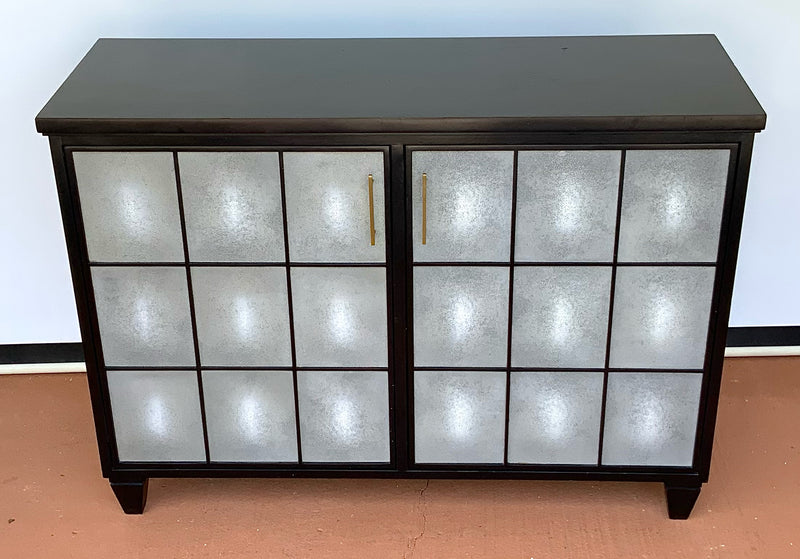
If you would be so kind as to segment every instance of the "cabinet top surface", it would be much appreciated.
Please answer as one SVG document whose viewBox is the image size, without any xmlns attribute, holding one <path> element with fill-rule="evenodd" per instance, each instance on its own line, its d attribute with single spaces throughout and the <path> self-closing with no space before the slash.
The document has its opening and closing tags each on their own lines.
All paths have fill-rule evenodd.
<svg viewBox="0 0 800 559">
<path fill-rule="evenodd" d="M 46 134 L 95 133 L 213 133 L 494 131 L 653 130 L 761 130 L 767 116 L 714 35 L 667 35 L 653 36 L 385 39 L 100 39 L 36 117 L 37 130 Z"/>
</svg>

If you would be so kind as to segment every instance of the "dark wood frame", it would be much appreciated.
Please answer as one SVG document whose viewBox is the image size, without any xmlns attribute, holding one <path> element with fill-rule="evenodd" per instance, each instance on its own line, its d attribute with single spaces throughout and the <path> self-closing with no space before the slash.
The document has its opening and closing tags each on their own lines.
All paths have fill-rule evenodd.
<svg viewBox="0 0 800 559">
<path fill-rule="evenodd" d="M 123 134 L 68 134 L 49 137 L 83 342 L 102 471 L 127 513 L 141 513 L 144 508 L 149 477 L 378 477 L 512 479 L 543 479 L 657 481 L 665 483 L 670 518 L 687 518 L 703 484 L 708 479 L 727 329 L 754 132 L 750 131 L 646 131 L 628 132 L 579 130 L 563 132 L 446 132 L 449 123 L 430 119 L 415 133 L 337 133 L 253 134 L 246 122 L 240 130 L 216 134 L 154 134 L 134 121 L 125 123 Z M 693 462 L 692 467 L 493 465 L 444 465 L 417 467 L 411 463 L 413 438 L 410 433 L 411 395 L 411 302 L 409 224 L 410 181 L 406 175 L 407 149 L 412 146 L 451 149 L 487 149 L 487 145 L 509 149 L 569 147 L 584 149 L 727 147 L 732 150 L 716 265 L 716 271 Z M 389 377 L 393 394 L 390 410 L 392 456 L 390 464 L 273 465 L 260 463 L 120 463 L 117 457 L 85 239 L 70 152 L 75 149 L 159 150 L 206 149 L 212 150 L 283 149 L 353 149 L 357 147 L 386 150 L 387 283 L 389 310 Z M 617 130 L 631 123 L 620 122 Z"/>
</svg>

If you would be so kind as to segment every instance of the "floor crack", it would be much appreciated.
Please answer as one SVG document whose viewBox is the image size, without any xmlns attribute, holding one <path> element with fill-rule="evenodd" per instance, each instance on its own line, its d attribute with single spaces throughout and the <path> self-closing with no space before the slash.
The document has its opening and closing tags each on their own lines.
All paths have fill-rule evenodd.
<svg viewBox="0 0 800 559">
<path fill-rule="evenodd" d="M 417 506 L 420 512 L 422 522 L 421 523 L 421 528 L 419 533 L 408 541 L 408 553 L 404 554 L 404 558 L 409 559 L 413 557 L 417 543 L 424 535 L 426 530 L 427 518 L 425 510 L 425 492 L 429 486 L 430 480 L 426 479 L 424 487 L 419 491 L 418 502 Z"/>
</svg>

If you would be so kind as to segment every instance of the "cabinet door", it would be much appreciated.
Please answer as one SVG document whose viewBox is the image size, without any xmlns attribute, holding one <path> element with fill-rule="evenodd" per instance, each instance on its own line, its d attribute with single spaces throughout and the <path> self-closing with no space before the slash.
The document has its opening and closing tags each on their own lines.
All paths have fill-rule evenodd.
<svg viewBox="0 0 800 559">
<path fill-rule="evenodd" d="M 284 152 L 284 168 L 289 249 L 289 259 L 293 262 L 385 262 L 385 234 L 384 151 L 367 151 L 363 152 Z M 371 239 L 371 222 L 374 229 L 374 244 Z"/>
<path fill-rule="evenodd" d="M 89 251 L 95 302 L 120 459 L 124 461 L 299 462 L 390 462 L 388 320 L 385 254 L 384 151 L 358 152 L 146 152 L 75 152 L 74 160 Z M 201 387 L 206 422 L 200 421 Z"/>
<path fill-rule="evenodd" d="M 601 433 L 605 429 L 602 464 L 664 466 L 691 465 L 699 394 L 706 353 L 722 211 L 726 190 L 730 151 L 722 149 L 650 149 L 540 150 L 523 149 L 515 151 L 411 151 L 413 331 L 414 459 L 417 463 L 503 463 L 528 464 L 597 464 Z M 513 246 L 506 241 L 510 236 L 510 204 L 516 191 Z M 603 411 L 606 374 L 609 397 Z M 507 425 L 495 422 L 505 412 Z M 675 396 L 685 390 L 686 402 Z"/>
</svg>

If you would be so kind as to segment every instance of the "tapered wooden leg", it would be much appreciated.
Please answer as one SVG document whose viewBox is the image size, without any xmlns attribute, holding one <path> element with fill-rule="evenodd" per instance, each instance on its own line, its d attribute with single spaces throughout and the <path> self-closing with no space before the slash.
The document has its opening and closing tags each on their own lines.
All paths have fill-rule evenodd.
<svg viewBox="0 0 800 559">
<path fill-rule="evenodd" d="M 137 481 L 128 481 L 120 482 L 110 481 L 110 485 L 122 508 L 126 514 L 142 514 L 144 510 L 147 498 L 148 486 L 149 479 L 147 478 Z"/>
<path fill-rule="evenodd" d="M 701 486 L 678 486 L 665 483 L 666 494 L 668 509 L 668 514 L 670 519 L 688 519 L 701 491 Z"/>
</svg>

